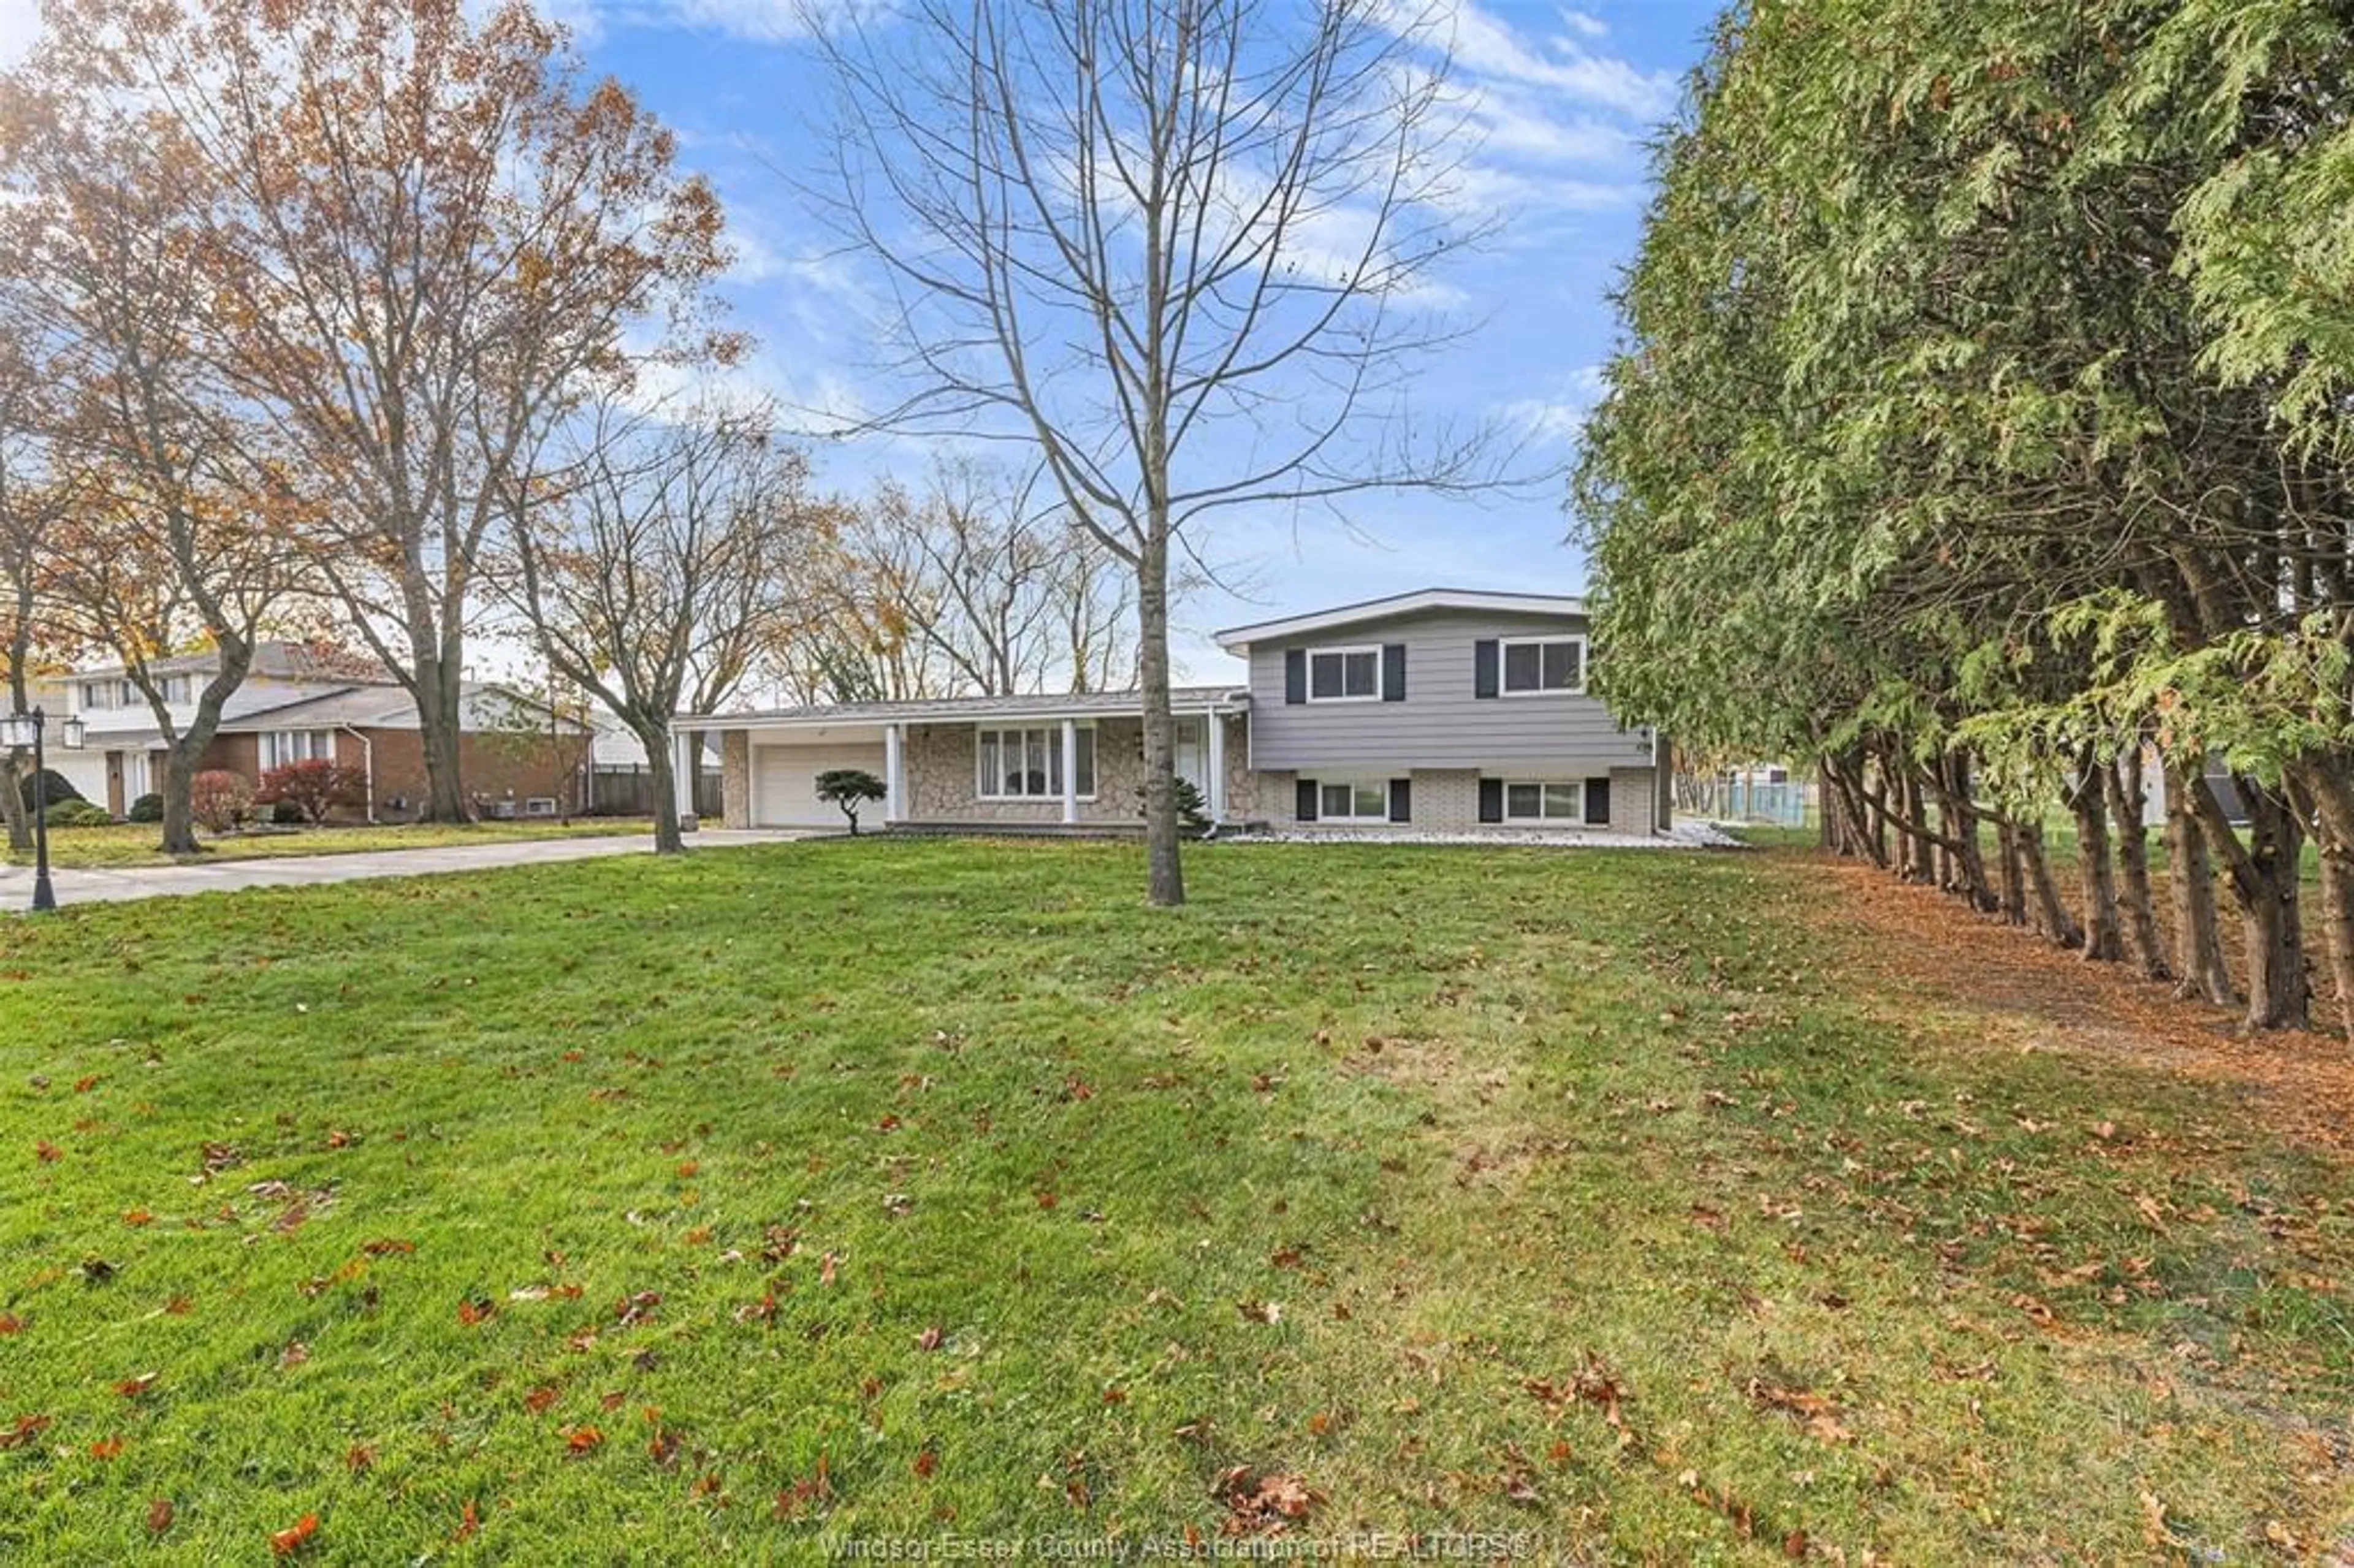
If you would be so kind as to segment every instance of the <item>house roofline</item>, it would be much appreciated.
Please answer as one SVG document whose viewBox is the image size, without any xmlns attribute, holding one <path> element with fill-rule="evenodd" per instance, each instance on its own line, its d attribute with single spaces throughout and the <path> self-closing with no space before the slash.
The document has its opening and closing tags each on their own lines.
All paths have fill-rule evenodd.
<svg viewBox="0 0 2354 1568">
<path fill-rule="evenodd" d="M 1214 639 L 1227 653 L 1244 654 L 1253 643 L 1282 639 L 1406 614 L 1447 609 L 1550 615 L 1584 615 L 1588 608 L 1584 596 L 1532 594 L 1490 590 L 1432 588 L 1219 630 Z"/>
<path fill-rule="evenodd" d="M 911 722 L 967 722 L 1023 723 L 1141 715 L 1142 693 L 1129 692 L 1007 697 L 956 697 L 834 705 L 716 714 L 679 714 L 673 722 L 679 727 L 713 731 L 831 727 Z M 1219 686 L 1172 689 L 1172 712 L 1187 715 L 1242 712 L 1248 706 L 1248 693 L 1241 688 Z"/>
</svg>

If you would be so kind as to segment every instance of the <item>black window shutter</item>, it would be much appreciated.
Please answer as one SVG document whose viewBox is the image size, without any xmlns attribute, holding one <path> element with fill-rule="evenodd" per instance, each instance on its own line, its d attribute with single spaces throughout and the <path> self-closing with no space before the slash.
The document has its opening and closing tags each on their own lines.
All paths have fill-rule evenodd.
<svg viewBox="0 0 2354 1568">
<path fill-rule="evenodd" d="M 1302 705 L 1307 702 L 1309 684 L 1308 658 L 1306 650 L 1296 649 L 1286 652 L 1286 705 Z"/>
<path fill-rule="evenodd" d="M 1499 640 L 1482 640 L 1475 642 L 1475 698 L 1485 699 L 1499 697 L 1500 689 L 1500 647 Z"/>
<path fill-rule="evenodd" d="M 1404 702 L 1406 698 L 1407 648 L 1404 643 L 1390 643 L 1383 647 L 1383 676 L 1384 700 L 1390 702 Z"/>
<path fill-rule="evenodd" d="M 1389 781 L 1389 821 L 1394 823 L 1407 823 L 1412 821 L 1411 781 L 1407 779 L 1394 779 Z"/>
<path fill-rule="evenodd" d="M 1606 779 L 1591 779 L 1585 781 L 1585 815 L 1587 822 L 1594 825 L 1607 825 L 1610 820 L 1610 781 Z"/>
<path fill-rule="evenodd" d="M 1479 787 L 1479 821 L 1483 823 L 1501 823 L 1504 820 L 1505 797 L 1503 781 L 1500 779 L 1481 779 Z"/>
<path fill-rule="evenodd" d="M 1297 781 L 1295 816 L 1298 821 L 1311 822 L 1318 820 L 1318 786 L 1315 780 L 1303 779 Z"/>
</svg>

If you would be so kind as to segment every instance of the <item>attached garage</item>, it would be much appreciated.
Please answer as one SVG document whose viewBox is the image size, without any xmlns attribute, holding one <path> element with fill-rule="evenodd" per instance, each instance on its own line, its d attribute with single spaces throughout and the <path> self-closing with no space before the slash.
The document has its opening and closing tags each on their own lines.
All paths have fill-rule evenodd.
<svg viewBox="0 0 2354 1568">
<path fill-rule="evenodd" d="M 816 782 L 821 774 L 835 769 L 856 768 L 884 779 L 886 768 L 885 744 L 881 740 L 822 740 L 814 738 L 786 744 L 753 744 L 749 755 L 750 789 L 754 827 L 843 828 L 845 821 L 838 808 L 817 798 Z"/>
</svg>

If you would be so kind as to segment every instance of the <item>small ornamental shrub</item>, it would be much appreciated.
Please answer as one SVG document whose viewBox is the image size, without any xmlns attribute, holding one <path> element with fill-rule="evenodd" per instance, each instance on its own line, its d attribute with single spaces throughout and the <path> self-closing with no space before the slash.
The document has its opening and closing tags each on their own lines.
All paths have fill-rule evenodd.
<svg viewBox="0 0 2354 1568">
<path fill-rule="evenodd" d="M 47 825 L 52 829 L 63 829 L 106 826 L 111 824 L 112 817 L 104 808 L 83 800 L 69 800 L 51 802 L 46 812 Z"/>
<path fill-rule="evenodd" d="M 133 823 L 148 824 L 161 822 L 163 816 L 163 800 L 160 794 L 152 792 L 140 796 L 132 802 L 127 813 L 127 821 Z"/>
<path fill-rule="evenodd" d="M 272 820 L 282 821 L 290 820 L 285 808 L 292 808 L 294 821 L 323 823 L 335 807 L 363 804 L 367 782 L 363 771 L 324 758 L 293 761 L 263 773 L 257 800 L 281 808 Z"/>
<path fill-rule="evenodd" d="M 866 803 L 885 800 L 887 793 L 887 785 L 870 772 L 854 768 L 828 770 L 819 775 L 815 784 L 818 799 L 835 804 L 847 818 L 852 836 L 857 836 L 859 830 L 859 811 Z"/>
<path fill-rule="evenodd" d="M 214 769 L 197 773 L 190 782 L 190 808 L 196 823 L 217 835 L 232 832 L 247 819 L 256 800 L 252 785 L 242 775 L 228 770 Z"/>
<path fill-rule="evenodd" d="M 1173 780 L 1175 801 L 1182 827 L 1190 832 L 1202 832 L 1210 825 L 1206 801 L 1202 789 L 1189 779 L 1179 777 Z M 1140 815 L 1147 810 L 1146 788 L 1140 783 L 1135 789 Z"/>
</svg>

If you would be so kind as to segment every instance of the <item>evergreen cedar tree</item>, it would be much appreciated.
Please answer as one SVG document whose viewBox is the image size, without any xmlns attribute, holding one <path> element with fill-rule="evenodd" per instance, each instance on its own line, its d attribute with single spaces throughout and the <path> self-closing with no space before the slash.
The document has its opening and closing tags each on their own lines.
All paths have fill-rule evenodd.
<svg viewBox="0 0 2354 1568">
<path fill-rule="evenodd" d="M 1663 134 L 1643 244 L 1617 297 L 1626 339 L 1585 429 L 1573 508 L 1596 573 L 1597 683 L 1627 722 L 1657 723 L 1702 755 L 1813 758 L 1822 769 L 1826 844 L 2210 1001 L 2232 1001 L 2215 886 L 2238 919 L 2248 1026 L 2300 1026 L 2309 1009 L 2298 869 L 2308 836 L 2319 849 L 2324 953 L 2343 1022 L 2354 1033 L 2354 134 L 2338 86 L 2354 77 L 2354 32 L 2326 1 L 1758 0 L 1726 16 L 1679 120 Z M 2157 918 L 2142 815 L 2146 788 L 2163 784 L 2171 911 Z M 2072 873 L 2046 853 L 2046 817 L 2068 821 L 2077 850 Z"/>
</svg>

